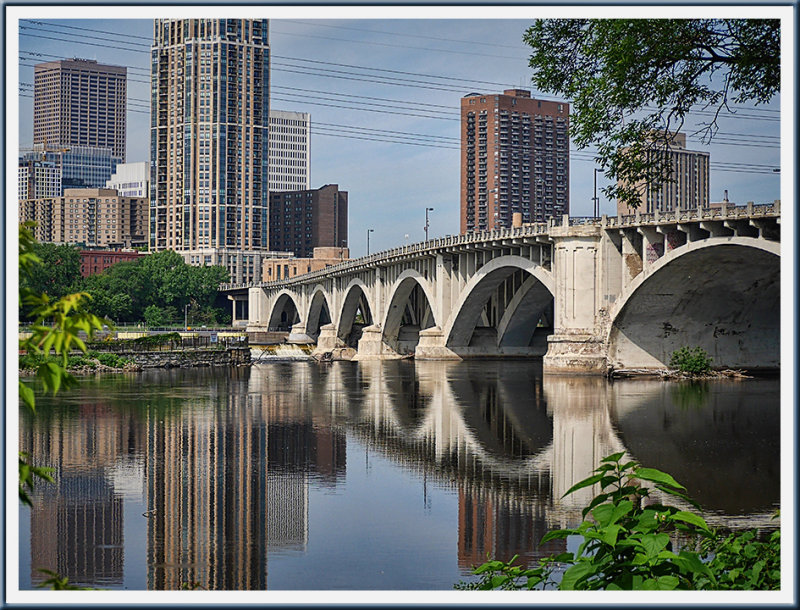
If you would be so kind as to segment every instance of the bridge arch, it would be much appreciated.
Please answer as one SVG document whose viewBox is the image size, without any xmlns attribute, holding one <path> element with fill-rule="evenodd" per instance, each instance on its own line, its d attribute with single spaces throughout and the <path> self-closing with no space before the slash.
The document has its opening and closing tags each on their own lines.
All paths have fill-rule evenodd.
<svg viewBox="0 0 800 610">
<path fill-rule="evenodd" d="M 331 298 L 322 285 L 317 284 L 311 292 L 311 297 L 309 307 L 304 319 L 306 326 L 306 334 L 316 340 L 320 333 L 320 327 L 332 321 L 330 308 Z"/>
<path fill-rule="evenodd" d="M 336 321 L 338 338 L 348 345 L 356 347 L 363 327 L 374 324 L 372 303 L 370 301 L 370 292 L 368 286 L 359 278 L 353 278 L 342 293 L 344 297 Z"/>
<path fill-rule="evenodd" d="M 637 277 L 609 312 L 608 357 L 610 364 L 623 363 L 626 368 L 662 368 L 668 365 L 672 352 L 682 347 L 702 346 L 713 358 L 713 366 L 752 369 L 773 369 L 779 366 L 779 352 L 773 347 L 780 342 L 780 243 L 751 237 L 713 237 L 676 248 L 657 260 L 647 272 Z"/>
<path fill-rule="evenodd" d="M 435 301 L 433 289 L 429 281 L 420 273 L 413 269 L 407 269 L 398 276 L 391 289 L 383 325 L 383 342 L 398 353 L 413 353 L 419 341 L 419 332 L 437 325 L 433 308 Z"/>
<path fill-rule="evenodd" d="M 282 289 L 276 297 L 270 314 L 268 326 L 270 330 L 291 330 L 292 326 L 300 321 L 299 314 L 301 310 L 298 306 L 297 295 L 286 289 Z"/>
<path fill-rule="evenodd" d="M 548 316 L 552 325 L 552 306 L 555 284 L 552 274 L 533 261 L 516 255 L 506 255 L 494 259 L 482 266 L 468 282 L 452 309 L 452 313 L 444 330 L 447 346 L 451 348 L 465 348 L 489 341 L 489 348 L 510 347 L 526 347 L 530 345 L 538 322 L 543 316 Z M 505 295 L 501 302 L 489 306 L 494 308 L 487 317 L 487 304 L 494 300 L 501 288 Z M 479 326 L 492 329 L 490 338 L 480 337 L 476 331 Z"/>
</svg>

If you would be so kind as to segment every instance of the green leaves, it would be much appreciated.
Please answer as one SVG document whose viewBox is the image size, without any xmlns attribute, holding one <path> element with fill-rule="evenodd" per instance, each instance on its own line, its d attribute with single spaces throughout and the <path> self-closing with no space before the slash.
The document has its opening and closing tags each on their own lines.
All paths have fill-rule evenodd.
<svg viewBox="0 0 800 610">
<path fill-rule="evenodd" d="M 670 366 L 678 369 L 682 372 L 692 375 L 701 375 L 707 373 L 711 370 L 711 365 L 712 359 L 706 351 L 700 347 L 689 348 L 683 347 L 671 353 Z"/>
<path fill-rule="evenodd" d="M 684 486 L 680 484 L 671 476 L 658 470 L 651 468 L 636 468 L 634 471 L 634 476 L 639 479 L 658 483 L 676 489 L 685 490 Z"/>
<path fill-rule="evenodd" d="M 532 49 L 529 64 L 533 71 L 533 85 L 540 91 L 562 97 L 571 103 L 570 128 L 571 141 L 580 149 L 595 145 L 598 161 L 613 184 L 603 190 L 607 197 L 637 208 L 647 183 L 655 189 L 671 178 L 671 166 L 660 151 L 675 148 L 674 133 L 680 130 L 690 109 L 695 105 L 723 111 L 730 102 L 754 101 L 759 104 L 769 101 L 780 91 L 780 21 L 767 19 L 543 19 L 535 21 L 522 38 Z M 715 117 L 700 131 L 703 142 L 711 141 L 715 133 Z"/>
<path fill-rule="evenodd" d="M 54 480 L 50 474 L 55 470 L 52 468 L 35 466 L 28 462 L 29 455 L 25 452 L 19 452 L 18 458 L 19 464 L 19 499 L 24 505 L 32 506 L 32 502 L 28 493 L 34 489 L 36 483 L 39 479 L 53 484 Z"/>
<path fill-rule="evenodd" d="M 540 560 L 539 567 L 526 569 L 512 565 L 516 556 L 507 564 L 500 561 L 489 561 L 472 572 L 482 577 L 479 582 L 458 587 L 484 590 L 558 587 L 562 590 L 676 590 L 719 589 L 774 589 L 780 587 L 780 532 L 775 532 L 764 542 L 758 540 L 754 532 L 731 535 L 723 540 L 711 529 L 701 515 L 672 506 L 653 503 L 645 507 L 641 501 L 653 492 L 641 484 L 647 481 L 666 494 L 688 500 L 684 487 L 670 475 L 654 468 L 641 467 L 634 461 L 623 462 L 624 452 L 604 457 L 593 475 L 575 484 L 565 495 L 597 483 L 602 490 L 582 512 L 584 520 L 576 528 L 553 530 L 544 535 L 539 544 L 572 536 L 583 538 L 575 553 L 565 553 Z M 676 553 L 672 546 L 677 531 L 684 547 Z M 564 570 L 560 583 L 556 584 L 553 575 L 559 569 Z M 703 551 L 690 550 L 699 546 Z"/>
<path fill-rule="evenodd" d="M 48 588 L 52 590 L 99 590 L 93 588 L 85 587 L 81 587 L 74 585 L 69 582 L 68 578 L 61 575 L 56 572 L 46 569 L 40 568 L 38 571 L 50 577 L 45 580 L 36 587 L 41 588 Z"/>
</svg>

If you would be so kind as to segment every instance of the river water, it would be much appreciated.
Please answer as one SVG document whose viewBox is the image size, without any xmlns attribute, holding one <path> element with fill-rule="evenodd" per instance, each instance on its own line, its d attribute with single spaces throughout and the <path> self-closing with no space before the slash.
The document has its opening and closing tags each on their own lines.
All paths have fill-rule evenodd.
<svg viewBox="0 0 800 610">
<path fill-rule="evenodd" d="M 571 548 L 570 540 L 536 545 L 547 530 L 576 525 L 591 489 L 561 498 L 574 483 L 588 476 L 602 457 L 621 450 L 644 465 L 670 472 L 700 502 L 712 524 L 739 527 L 768 526 L 779 502 L 779 380 L 773 379 L 687 383 L 542 375 L 541 362 L 511 361 L 433 362 L 396 361 L 356 363 L 271 362 L 242 368 L 165 370 L 84 378 L 75 389 L 38 399 L 35 419 L 21 411 L 20 445 L 41 463 L 56 468 L 56 483 L 37 486 L 32 509 L 20 508 L 20 589 L 31 588 L 44 579 L 38 568 L 55 570 L 76 584 L 107 589 L 164 590 L 194 585 L 221 590 L 449 589 L 489 556 L 506 560 L 516 554 L 526 561 Z"/>
</svg>

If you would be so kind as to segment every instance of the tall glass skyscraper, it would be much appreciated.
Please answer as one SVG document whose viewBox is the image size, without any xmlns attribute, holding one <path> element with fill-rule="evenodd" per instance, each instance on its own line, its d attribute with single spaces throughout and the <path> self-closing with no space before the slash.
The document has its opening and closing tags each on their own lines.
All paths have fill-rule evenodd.
<svg viewBox="0 0 800 610">
<path fill-rule="evenodd" d="M 151 196 L 150 239 L 151 251 L 171 249 L 188 256 L 190 251 L 227 250 L 226 261 L 233 281 L 254 279 L 242 274 L 241 263 L 254 252 L 268 250 L 267 210 L 269 86 L 270 62 L 267 19 L 160 19 L 154 21 L 154 41 L 151 51 Z"/>
</svg>

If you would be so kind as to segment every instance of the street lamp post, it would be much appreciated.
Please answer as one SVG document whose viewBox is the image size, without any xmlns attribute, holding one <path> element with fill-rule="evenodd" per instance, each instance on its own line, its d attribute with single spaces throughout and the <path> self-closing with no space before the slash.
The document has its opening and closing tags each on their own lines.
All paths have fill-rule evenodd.
<svg viewBox="0 0 800 610">
<path fill-rule="evenodd" d="M 370 233 L 375 231 L 374 230 L 374 229 L 369 228 L 371 229 L 367 229 L 366 240 L 366 254 L 369 255 L 369 247 Z"/>
<path fill-rule="evenodd" d="M 190 305 L 188 302 L 185 306 L 185 320 L 184 329 L 187 330 L 188 330 L 188 309 Z"/>
<path fill-rule="evenodd" d="M 594 175 L 594 197 L 592 198 L 593 202 L 593 218 L 599 218 L 599 199 L 597 195 L 597 176 L 598 172 L 602 172 L 602 169 L 595 168 L 593 173 Z"/>
<path fill-rule="evenodd" d="M 425 212 L 425 238 L 426 242 L 428 240 L 429 222 L 429 212 L 434 210 L 434 208 L 432 207 L 426 207 Z"/>
</svg>

